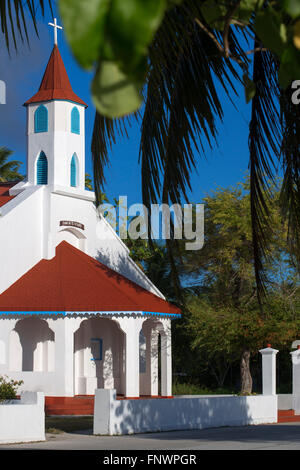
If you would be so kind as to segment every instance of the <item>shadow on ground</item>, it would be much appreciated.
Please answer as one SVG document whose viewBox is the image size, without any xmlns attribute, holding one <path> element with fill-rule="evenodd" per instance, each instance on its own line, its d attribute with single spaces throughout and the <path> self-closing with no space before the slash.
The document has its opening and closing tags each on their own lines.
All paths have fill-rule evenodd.
<svg viewBox="0 0 300 470">
<path fill-rule="evenodd" d="M 219 442 L 224 441 L 247 442 L 255 441 L 257 442 L 264 441 L 265 443 L 282 441 L 281 442 L 300 442 L 300 423 L 255 425 L 240 427 L 230 427 L 210 428 L 199 430 L 176 431 L 170 432 L 151 433 L 139 434 L 134 435 L 135 439 L 141 439 L 145 440 L 150 439 L 158 439 L 161 441 L 178 441 L 185 440 Z M 133 437 L 133 435 L 129 436 L 122 436 L 128 438 Z"/>
</svg>

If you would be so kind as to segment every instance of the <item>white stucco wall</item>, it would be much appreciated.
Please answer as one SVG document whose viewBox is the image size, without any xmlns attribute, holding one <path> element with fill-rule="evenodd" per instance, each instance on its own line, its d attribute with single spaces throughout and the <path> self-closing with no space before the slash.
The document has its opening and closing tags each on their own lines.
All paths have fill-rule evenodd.
<svg viewBox="0 0 300 470">
<path fill-rule="evenodd" d="M 44 400 L 44 394 L 42 393 L 26 392 L 21 394 L 21 400 L 13 400 L 7 403 L 0 403 L 0 444 L 24 442 L 45 441 L 45 423 Z"/>
<path fill-rule="evenodd" d="M 20 194 L 0 209 L 0 264 L 1 268 L 0 277 L 0 294 L 16 281 L 42 259 L 43 241 L 42 237 L 43 229 L 43 220 L 42 213 L 44 198 L 44 187 L 32 187 Z"/>
<path fill-rule="evenodd" d="M 105 434 L 114 435 L 161 431 L 197 429 L 226 426 L 240 426 L 252 424 L 277 423 L 277 396 L 269 395 L 252 396 L 196 397 L 190 396 L 186 398 L 129 400 L 116 400 L 115 391 L 111 390 L 97 390 L 95 396 L 94 427 L 94 434 Z"/>
<path fill-rule="evenodd" d="M 54 246 L 64 239 L 89 255 L 97 259 L 104 264 L 128 278 L 153 293 L 164 298 L 160 292 L 132 260 L 129 255 L 129 251 L 126 246 L 103 217 L 99 215 L 92 201 L 76 197 L 76 190 L 73 190 L 73 197 L 71 190 L 68 195 L 63 195 L 56 192 L 51 193 L 50 211 L 51 215 L 49 236 L 52 238 Z M 84 225 L 84 230 L 64 227 L 60 227 L 60 222 L 66 220 L 74 221 Z M 86 197 L 93 198 L 92 193 L 86 191 Z"/>
<path fill-rule="evenodd" d="M 293 409 L 293 395 L 291 394 L 278 394 L 278 410 L 289 410 Z"/>
</svg>

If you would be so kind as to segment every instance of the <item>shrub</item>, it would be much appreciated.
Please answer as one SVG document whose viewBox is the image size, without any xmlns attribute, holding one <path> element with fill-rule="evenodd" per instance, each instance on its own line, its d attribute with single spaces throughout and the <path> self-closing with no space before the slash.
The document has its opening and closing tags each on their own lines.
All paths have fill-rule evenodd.
<svg viewBox="0 0 300 470">
<path fill-rule="evenodd" d="M 179 383 L 175 381 L 174 382 L 172 387 L 172 391 L 173 395 L 206 395 L 229 394 L 233 394 L 235 393 L 227 389 L 222 388 L 212 389 L 197 384 L 189 383 Z"/>
<path fill-rule="evenodd" d="M 14 381 L 13 379 L 9 379 L 8 376 L 0 376 L 0 403 L 6 400 L 11 400 L 16 398 L 17 396 L 17 390 L 19 386 L 23 384 L 23 381 Z"/>
</svg>

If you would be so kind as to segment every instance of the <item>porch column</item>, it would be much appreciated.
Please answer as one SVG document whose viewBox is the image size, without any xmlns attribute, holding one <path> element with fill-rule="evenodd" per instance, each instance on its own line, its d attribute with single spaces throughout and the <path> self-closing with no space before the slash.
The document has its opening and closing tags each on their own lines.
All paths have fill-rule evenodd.
<svg viewBox="0 0 300 470">
<path fill-rule="evenodd" d="M 259 351 L 262 355 L 262 391 L 263 395 L 276 395 L 276 356 L 279 351 L 272 348 L 270 344 L 268 347 L 263 349 Z"/>
<path fill-rule="evenodd" d="M 11 340 L 11 336 L 16 324 L 21 318 L 16 319 L 6 318 L 6 316 L 0 317 L 0 369 L 4 368 L 3 369 L 4 374 L 8 371 L 17 371 L 22 369 L 22 360 L 20 351 L 19 357 L 16 357 L 17 353 L 16 348 L 14 348 Z M 16 363 L 20 367 L 16 367 Z M 1 376 L 2 370 L 0 374 Z"/>
<path fill-rule="evenodd" d="M 48 320 L 49 325 L 55 334 L 55 382 L 56 380 L 55 393 L 56 396 L 74 396 L 74 332 L 79 326 L 82 319 L 74 318 L 58 318 L 54 319 Z"/>
<path fill-rule="evenodd" d="M 293 408 L 295 412 L 295 414 L 299 414 L 300 412 L 300 345 L 297 345 L 297 349 L 294 351 L 289 354 L 291 354 L 292 362 L 292 386 L 293 404 Z"/>
<path fill-rule="evenodd" d="M 144 319 L 133 316 L 118 319 L 118 323 L 125 334 L 125 389 L 124 391 L 125 397 L 131 398 L 135 398 L 139 397 L 140 392 L 139 391 L 139 337 L 142 326 L 143 320 Z"/>
<path fill-rule="evenodd" d="M 82 384 L 83 388 L 82 387 L 83 394 L 93 395 L 98 387 L 98 383 L 96 367 L 96 362 L 92 360 L 91 343 L 91 339 L 93 336 L 92 329 L 92 325 L 91 321 L 87 321 L 84 326 L 84 335 L 83 333 L 84 341 L 85 346 L 82 352 L 83 356 L 83 375 L 81 379 Z"/>
<path fill-rule="evenodd" d="M 164 325 L 164 329 L 161 333 L 161 396 L 166 397 L 172 396 L 172 361 L 171 338 L 171 321 L 167 320 Z"/>
<path fill-rule="evenodd" d="M 146 395 L 154 396 L 158 396 L 158 342 L 159 332 L 154 322 L 148 323 L 148 325 L 146 320 L 146 324 L 143 325 L 143 330 L 145 335 L 146 341 L 146 367 L 145 380 L 143 389 L 142 393 Z"/>
<path fill-rule="evenodd" d="M 156 328 L 151 330 L 149 337 L 149 350 L 148 359 L 149 369 L 150 391 L 150 396 L 158 396 L 158 353 L 159 355 L 158 348 L 158 343 L 159 333 Z M 148 348 L 148 343 L 147 346 Z"/>
</svg>

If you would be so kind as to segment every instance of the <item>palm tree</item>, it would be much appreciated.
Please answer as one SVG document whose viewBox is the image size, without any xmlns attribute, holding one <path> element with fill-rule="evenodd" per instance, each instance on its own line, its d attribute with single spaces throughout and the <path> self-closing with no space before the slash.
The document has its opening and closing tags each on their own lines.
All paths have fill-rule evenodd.
<svg viewBox="0 0 300 470">
<path fill-rule="evenodd" d="M 85 176 L 85 188 L 88 190 L 93 191 L 93 184 L 92 179 L 90 175 L 91 174 L 86 173 Z"/>
<path fill-rule="evenodd" d="M 19 168 L 22 164 L 22 162 L 13 160 L 14 161 L 8 161 L 9 157 L 14 153 L 5 147 L 0 147 L 0 182 L 17 181 L 22 180 L 23 176 L 18 172 Z"/>
</svg>

